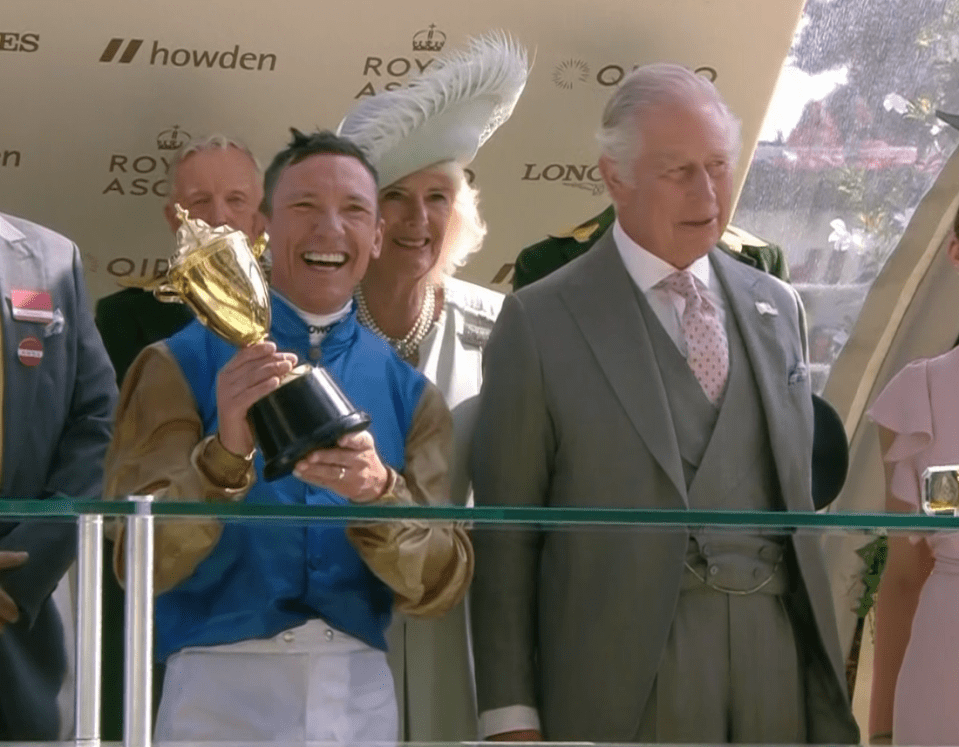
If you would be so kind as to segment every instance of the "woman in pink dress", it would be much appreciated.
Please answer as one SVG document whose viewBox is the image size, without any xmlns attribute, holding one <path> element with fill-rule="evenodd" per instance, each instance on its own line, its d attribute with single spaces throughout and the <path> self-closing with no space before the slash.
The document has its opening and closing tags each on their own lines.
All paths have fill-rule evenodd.
<svg viewBox="0 0 959 747">
<path fill-rule="evenodd" d="M 875 663 L 870 712 L 870 742 L 909 745 L 959 745 L 959 535 L 951 533 L 917 535 L 889 535 L 887 560 L 877 601 Z M 911 362 L 888 383 L 868 414 L 878 425 L 886 478 L 888 511 L 917 513 L 920 509 L 920 481 L 923 471 L 930 465 L 959 464 L 959 347 L 940 356 Z M 959 214 L 948 249 L 953 264 L 959 269 Z"/>
</svg>

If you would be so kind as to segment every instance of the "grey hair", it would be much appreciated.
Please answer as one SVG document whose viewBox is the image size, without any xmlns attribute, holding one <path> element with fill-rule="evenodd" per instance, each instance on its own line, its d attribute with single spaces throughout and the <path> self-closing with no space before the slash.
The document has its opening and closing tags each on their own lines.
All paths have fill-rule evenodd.
<svg viewBox="0 0 959 747">
<path fill-rule="evenodd" d="M 676 64 L 658 63 L 637 68 L 625 77 L 604 108 L 601 127 L 596 135 L 601 154 L 611 159 L 618 167 L 623 177 L 628 175 L 628 166 L 639 153 L 641 135 L 636 125 L 636 116 L 659 104 L 680 101 L 695 101 L 714 106 L 725 122 L 728 135 L 729 153 L 734 162 L 739 155 L 741 122 L 728 108 L 714 85 L 706 78 Z"/>
<path fill-rule="evenodd" d="M 453 180 L 455 191 L 449 221 L 437 261 L 430 273 L 430 280 L 439 283 L 445 277 L 454 275 L 457 270 L 465 264 L 470 256 L 481 248 L 488 228 L 479 213 L 479 191 L 468 183 L 463 165 L 453 161 L 444 161 L 421 170 L 424 171 L 437 171 L 448 176 Z"/>
<path fill-rule="evenodd" d="M 218 133 L 214 133 L 205 136 L 193 138 L 181 146 L 176 152 L 167 169 L 167 179 L 171 186 L 170 193 L 172 199 L 172 186 L 175 182 L 176 174 L 179 167 L 187 158 L 195 153 L 206 150 L 236 148 L 250 159 L 254 167 L 257 183 L 261 182 L 263 174 L 262 168 L 258 160 L 247 145 L 240 140 Z"/>
</svg>

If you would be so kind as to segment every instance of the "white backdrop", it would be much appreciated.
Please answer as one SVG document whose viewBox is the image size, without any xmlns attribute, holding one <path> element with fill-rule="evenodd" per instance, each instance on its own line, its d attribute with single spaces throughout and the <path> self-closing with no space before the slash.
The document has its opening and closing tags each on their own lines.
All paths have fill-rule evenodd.
<svg viewBox="0 0 959 747">
<path fill-rule="evenodd" d="M 493 28 L 507 29 L 529 48 L 535 59 L 532 75 L 512 119 L 486 144 L 473 166 L 489 231 L 485 248 L 460 274 L 493 287 L 508 288 L 508 265 L 525 245 L 591 217 L 608 204 L 595 165 L 594 134 L 603 105 L 625 70 L 652 61 L 675 61 L 711 75 L 743 123 L 744 155 L 738 174 L 740 183 L 802 7 L 802 0 L 548 0 L 421 1 L 410 3 L 358 0 L 342 3 L 296 0 L 281 3 L 205 0 L 188 4 L 139 0 L 4 0 L 0 26 L 0 210 L 43 223 L 73 238 L 83 251 L 90 291 L 95 298 L 115 290 L 117 277 L 151 275 L 172 251 L 172 239 L 162 217 L 165 161 L 186 137 L 220 130 L 247 141 L 264 163 L 285 143 L 289 128 L 334 127 L 357 97 L 402 84 L 408 75 L 429 65 L 441 43 L 457 46 L 469 35 Z"/>
</svg>

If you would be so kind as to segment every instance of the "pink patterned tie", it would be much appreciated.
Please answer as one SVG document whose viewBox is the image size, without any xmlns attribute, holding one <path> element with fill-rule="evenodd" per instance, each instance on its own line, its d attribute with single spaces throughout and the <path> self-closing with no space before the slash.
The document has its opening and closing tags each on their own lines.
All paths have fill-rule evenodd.
<svg viewBox="0 0 959 747">
<path fill-rule="evenodd" d="M 688 348 L 687 362 L 709 400 L 716 406 L 720 403 L 728 375 L 728 343 L 726 334 L 712 303 L 701 296 L 696 287 L 694 276 L 687 269 L 671 274 L 661 282 L 662 286 L 671 290 L 685 299 L 685 307 L 682 317 L 682 329 Z"/>
</svg>

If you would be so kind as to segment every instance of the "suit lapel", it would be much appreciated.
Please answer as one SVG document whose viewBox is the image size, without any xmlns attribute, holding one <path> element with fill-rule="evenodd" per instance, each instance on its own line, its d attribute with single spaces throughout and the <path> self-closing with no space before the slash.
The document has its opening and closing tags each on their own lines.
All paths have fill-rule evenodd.
<svg viewBox="0 0 959 747">
<path fill-rule="evenodd" d="M 43 324 L 17 321 L 12 317 L 12 289 L 49 290 L 43 267 L 24 239 L 9 240 L 3 237 L 0 241 L 0 297 L 2 304 L 1 318 L 4 356 L 3 385 L 3 491 L 7 493 L 7 487 L 20 461 L 20 446 L 22 439 L 18 438 L 18 430 L 26 428 L 26 419 L 36 410 L 34 402 L 42 365 L 31 367 L 20 364 L 17 353 L 18 346 L 23 339 L 33 336 L 44 343 Z M 57 308 L 59 299 L 53 297 L 53 307 Z"/>
<path fill-rule="evenodd" d="M 781 309 L 777 315 L 760 313 L 758 304 L 776 308 L 776 299 L 763 293 L 761 281 L 764 277 L 745 265 L 719 251 L 712 251 L 711 263 L 725 292 L 727 306 L 737 322 L 763 406 L 773 454 L 787 508 L 791 510 L 809 510 L 812 504 L 799 503 L 802 495 L 809 494 L 811 476 L 798 469 L 797 450 L 801 442 L 795 417 L 784 409 L 790 401 L 787 383 L 791 363 L 786 354 L 788 342 L 794 335 L 784 320 L 791 316 Z M 787 489 L 787 485 L 804 485 L 800 493 Z"/>
<path fill-rule="evenodd" d="M 607 231 L 590 252 L 580 262 L 576 276 L 561 291 L 562 297 L 615 394 L 649 451 L 672 481 L 685 505 L 686 491 L 678 445 L 661 375 L 654 357 L 651 341 L 636 298 L 636 289 L 618 253 L 611 231 Z"/>
</svg>

